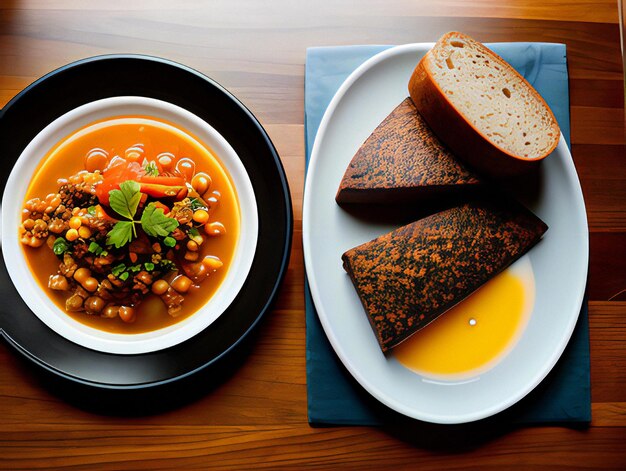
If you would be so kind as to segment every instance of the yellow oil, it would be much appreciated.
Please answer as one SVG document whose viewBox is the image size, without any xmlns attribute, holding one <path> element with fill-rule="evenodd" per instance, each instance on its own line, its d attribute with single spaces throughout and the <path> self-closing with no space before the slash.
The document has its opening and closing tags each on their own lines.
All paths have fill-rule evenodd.
<svg viewBox="0 0 626 471">
<path fill-rule="evenodd" d="M 424 376 L 439 379 L 467 378 L 480 373 L 491 367 L 510 350 L 525 326 L 529 316 L 534 287 L 524 271 L 508 269 L 492 279 L 470 296 L 423 329 L 392 350 L 396 359 L 406 367 Z"/>
</svg>

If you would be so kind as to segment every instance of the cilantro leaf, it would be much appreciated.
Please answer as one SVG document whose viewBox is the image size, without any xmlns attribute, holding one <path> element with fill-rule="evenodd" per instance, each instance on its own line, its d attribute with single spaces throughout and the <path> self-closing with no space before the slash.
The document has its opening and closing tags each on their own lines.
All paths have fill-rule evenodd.
<svg viewBox="0 0 626 471">
<path fill-rule="evenodd" d="M 126 270 L 126 265 L 123 263 L 121 263 L 113 267 L 111 271 L 113 275 L 118 276 L 125 270 Z"/>
<path fill-rule="evenodd" d="M 139 183 L 131 180 L 128 180 L 120 184 L 120 189 L 111 190 L 109 193 L 109 203 L 112 209 L 121 216 L 130 220 L 132 220 L 137 210 L 137 208 L 141 198 L 140 187 Z"/>
<path fill-rule="evenodd" d="M 157 176 L 159 175 L 159 171 L 157 166 L 155 162 L 153 161 L 149 161 L 151 162 L 147 162 L 144 166 L 144 170 L 146 171 L 146 175 L 151 176 Z"/>
<path fill-rule="evenodd" d="M 165 216 L 162 208 L 157 208 L 154 203 L 150 203 L 145 208 L 142 214 L 141 223 L 143 230 L 150 236 L 156 237 L 157 236 L 166 237 L 179 225 L 176 219 Z"/>
<path fill-rule="evenodd" d="M 117 248 L 121 247 L 132 240 L 133 234 L 135 230 L 133 221 L 119 221 L 113 226 L 112 230 L 107 233 L 107 237 L 106 242 L 107 245 L 113 245 Z"/>
<path fill-rule="evenodd" d="M 176 270 L 177 267 L 176 267 L 175 263 L 168 259 L 162 259 L 159 263 L 160 268 L 164 271 L 171 271 Z"/>
<path fill-rule="evenodd" d="M 163 243 L 168 247 L 172 248 L 176 246 L 176 239 L 173 238 L 173 237 L 167 236 L 163 241 Z"/>
<path fill-rule="evenodd" d="M 59 256 L 65 253 L 70 247 L 70 246 L 66 240 L 62 237 L 59 237 L 55 239 L 55 240 L 52 248 L 55 255 Z"/>
<path fill-rule="evenodd" d="M 103 248 L 100 245 L 94 241 L 92 241 L 89 245 L 88 250 L 89 252 L 93 253 L 98 256 L 102 255 L 104 252 L 105 252 Z M 103 256 L 107 256 L 105 255 L 103 255 Z"/>
<path fill-rule="evenodd" d="M 195 211 L 199 209 L 205 209 L 206 211 L 207 207 L 206 204 L 201 200 L 198 198 L 196 198 L 195 197 L 190 199 L 190 206 L 193 211 Z"/>
</svg>

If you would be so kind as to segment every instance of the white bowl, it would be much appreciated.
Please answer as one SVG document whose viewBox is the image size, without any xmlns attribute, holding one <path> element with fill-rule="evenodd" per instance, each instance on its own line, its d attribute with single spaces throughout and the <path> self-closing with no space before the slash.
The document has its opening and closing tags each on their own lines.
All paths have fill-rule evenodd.
<svg viewBox="0 0 626 471">
<path fill-rule="evenodd" d="M 63 115 L 44 128 L 29 144 L 20 155 L 8 179 L 2 201 L 1 229 L 4 260 L 9 274 L 19 294 L 34 314 L 55 332 L 69 340 L 85 347 L 104 352 L 119 354 L 136 354 L 152 352 L 176 345 L 189 339 L 209 326 L 225 311 L 239 292 L 250 270 L 255 252 L 258 234 L 258 218 L 256 202 L 252 185 L 244 166 L 232 147 L 214 128 L 187 110 L 166 102 L 150 98 L 129 96 L 103 99 L 83 105 Z M 186 130 L 214 152 L 230 175 L 238 198 L 240 213 L 240 233 L 234 257 L 225 278 L 215 294 L 200 310 L 178 323 L 155 331 L 137 334 L 117 334 L 105 332 L 85 325 L 75 320 L 58 308 L 36 282 L 27 265 L 18 237 L 18 228 L 21 223 L 21 212 L 27 189 L 39 163 L 52 147 L 75 131 L 95 121 L 122 115 L 140 115 L 164 119 Z"/>
</svg>

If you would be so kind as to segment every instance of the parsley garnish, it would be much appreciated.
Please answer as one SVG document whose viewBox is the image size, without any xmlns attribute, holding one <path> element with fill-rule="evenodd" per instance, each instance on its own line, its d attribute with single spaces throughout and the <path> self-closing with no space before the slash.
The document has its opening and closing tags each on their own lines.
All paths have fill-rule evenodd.
<svg viewBox="0 0 626 471">
<path fill-rule="evenodd" d="M 143 212 L 141 219 L 141 224 L 143 229 L 148 235 L 156 237 L 157 236 L 166 237 L 179 225 L 176 219 L 165 216 L 163 208 L 157 208 L 154 203 L 150 203 L 146 207 Z"/>
<path fill-rule="evenodd" d="M 137 182 L 131 180 L 120 183 L 120 190 L 113 190 L 109 191 L 110 206 L 117 214 L 126 219 L 122 221 L 118 221 L 107 235 L 106 245 L 114 245 L 117 249 L 130 242 L 133 238 L 137 236 L 135 224 L 140 223 L 145 233 L 150 236 L 157 237 L 166 237 L 179 225 L 176 219 L 165 216 L 162 208 L 157 208 L 154 203 L 149 203 L 144 209 L 140 221 L 134 220 L 141 197 L 140 186 Z"/>
<path fill-rule="evenodd" d="M 129 180 L 120 184 L 120 189 L 111 190 L 109 193 L 109 203 L 112 209 L 122 217 L 132 220 L 135 214 L 141 198 L 140 187 L 139 183 Z"/>
<path fill-rule="evenodd" d="M 117 249 L 123 246 L 131 241 L 134 235 L 136 235 L 134 225 L 134 221 L 118 221 L 114 226 L 111 231 L 107 232 L 107 239 L 106 241 L 107 245 L 114 245 Z"/>
</svg>

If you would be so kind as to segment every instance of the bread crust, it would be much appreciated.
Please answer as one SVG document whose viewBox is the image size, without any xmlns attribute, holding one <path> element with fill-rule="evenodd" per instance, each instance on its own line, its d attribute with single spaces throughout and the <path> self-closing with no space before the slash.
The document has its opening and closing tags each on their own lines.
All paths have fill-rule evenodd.
<svg viewBox="0 0 626 471">
<path fill-rule="evenodd" d="M 486 47 L 483 51 L 495 61 L 504 65 L 528 86 L 532 94 L 546 109 L 552 117 L 552 130 L 557 136 L 547 151 L 535 158 L 528 158 L 515 155 L 499 147 L 472 125 L 452 103 L 439 86 L 427 66 L 432 56 L 431 50 L 420 60 L 413 73 L 408 84 L 409 94 L 419 112 L 434 132 L 454 154 L 470 167 L 483 175 L 493 178 L 517 176 L 535 170 L 541 161 L 556 148 L 560 132 L 551 110 L 536 90 L 518 73 L 500 57 Z M 467 38 L 463 33 L 449 32 L 438 41 L 443 42 L 452 37 Z"/>
<path fill-rule="evenodd" d="M 352 281 L 383 352 L 387 351 L 433 321 L 503 270 L 536 244 L 547 229 L 547 225 L 523 206 L 498 194 L 487 198 L 443 211 L 409 224 L 345 252 L 342 256 L 343 266 Z"/>
<path fill-rule="evenodd" d="M 346 170 L 339 187 L 336 197 L 337 203 L 386 203 L 409 202 L 471 190 L 482 185 L 480 180 L 454 157 L 439 141 L 417 111 L 411 99 L 407 97 L 383 120 L 361 146 L 352 159 Z"/>
</svg>

